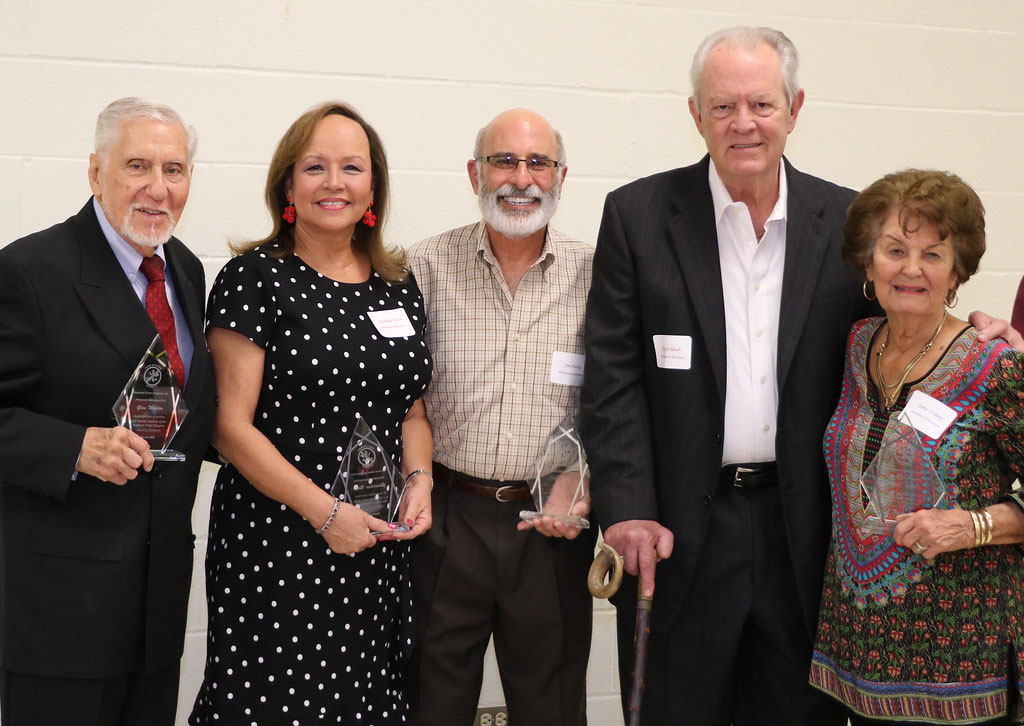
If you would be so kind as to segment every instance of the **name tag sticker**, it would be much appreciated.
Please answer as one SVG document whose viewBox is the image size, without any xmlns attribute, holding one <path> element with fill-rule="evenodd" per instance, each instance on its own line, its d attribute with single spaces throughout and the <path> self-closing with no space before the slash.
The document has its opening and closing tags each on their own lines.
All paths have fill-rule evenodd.
<svg viewBox="0 0 1024 726">
<path fill-rule="evenodd" d="M 370 311 L 367 314 L 381 335 L 388 338 L 406 337 L 414 335 L 415 331 L 404 309 L 397 308 L 392 310 Z"/>
<path fill-rule="evenodd" d="M 583 379 L 585 355 L 555 351 L 552 355 L 550 370 L 550 382 L 562 385 L 578 386 L 582 385 Z"/>
<path fill-rule="evenodd" d="M 691 369 L 691 359 L 692 337 L 687 335 L 652 335 L 657 364 L 659 368 L 686 370 Z"/>
<path fill-rule="evenodd" d="M 906 406 L 899 416 L 900 420 L 910 425 L 929 438 L 937 440 L 942 436 L 957 417 L 958 412 L 919 390 L 914 390 Z"/>
</svg>

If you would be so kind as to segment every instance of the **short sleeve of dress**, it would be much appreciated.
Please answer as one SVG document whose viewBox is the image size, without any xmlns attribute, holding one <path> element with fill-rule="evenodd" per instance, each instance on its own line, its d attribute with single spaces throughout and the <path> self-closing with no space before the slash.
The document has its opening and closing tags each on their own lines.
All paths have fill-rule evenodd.
<svg viewBox="0 0 1024 726">
<path fill-rule="evenodd" d="M 261 348 L 267 348 L 277 316 L 277 307 L 270 278 L 270 266 L 275 260 L 257 250 L 253 250 L 230 260 L 219 273 L 211 291 L 207 309 L 207 328 L 218 327 L 236 331 L 244 335 Z"/>
<path fill-rule="evenodd" d="M 429 324 L 427 320 L 424 303 L 424 298 L 413 273 L 411 269 L 406 270 L 408 274 L 404 284 L 405 290 L 409 300 L 409 309 L 407 313 L 414 328 L 419 336 L 425 337 L 427 329 Z"/>
</svg>

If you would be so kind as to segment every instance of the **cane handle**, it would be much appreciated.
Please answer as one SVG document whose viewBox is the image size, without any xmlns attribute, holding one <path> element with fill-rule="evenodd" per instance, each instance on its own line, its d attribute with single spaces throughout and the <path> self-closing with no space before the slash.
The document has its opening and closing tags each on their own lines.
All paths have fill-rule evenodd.
<svg viewBox="0 0 1024 726">
<path fill-rule="evenodd" d="M 617 550 L 603 542 L 599 546 L 599 550 L 590 568 L 588 579 L 588 588 L 593 597 L 605 599 L 610 597 L 618 591 L 623 577 L 623 561 Z"/>
</svg>

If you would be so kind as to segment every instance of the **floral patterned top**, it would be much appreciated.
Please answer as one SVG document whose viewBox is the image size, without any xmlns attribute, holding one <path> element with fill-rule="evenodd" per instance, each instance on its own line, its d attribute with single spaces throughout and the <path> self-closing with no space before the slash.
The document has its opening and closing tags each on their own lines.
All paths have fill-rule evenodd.
<svg viewBox="0 0 1024 726">
<path fill-rule="evenodd" d="M 857 714 L 886 720 L 969 724 L 1006 714 L 1010 674 L 1024 680 L 1024 547 L 1017 545 L 988 546 L 941 554 L 930 562 L 886 536 L 860 531 L 866 515 L 859 479 L 878 446 L 870 443 L 889 421 L 866 370 L 873 337 L 884 319 L 874 318 L 857 322 L 851 330 L 841 398 L 823 439 L 831 485 L 833 532 L 826 568 L 818 635 L 810 675 L 811 684 L 839 700 Z M 967 328 L 952 342 L 934 368 L 920 380 L 906 384 L 893 411 L 899 413 L 912 391 L 917 389 L 952 408 L 958 417 L 938 440 L 922 436 L 922 443 L 946 489 L 945 506 L 973 509 L 1008 500 L 1024 508 L 1024 497 L 1010 489 L 1015 478 L 1024 475 L 1024 358 L 1002 341 L 978 342 L 973 328 Z"/>
</svg>

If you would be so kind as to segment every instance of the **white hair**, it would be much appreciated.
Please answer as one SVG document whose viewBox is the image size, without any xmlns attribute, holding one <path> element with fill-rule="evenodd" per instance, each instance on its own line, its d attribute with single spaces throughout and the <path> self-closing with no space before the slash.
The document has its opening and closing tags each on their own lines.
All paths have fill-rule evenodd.
<svg viewBox="0 0 1024 726">
<path fill-rule="evenodd" d="M 697 108 L 701 108 L 700 85 L 706 59 L 711 50 L 723 42 L 735 44 L 749 51 L 754 51 L 762 44 L 767 44 L 776 51 L 780 60 L 787 106 L 791 105 L 793 99 L 799 91 L 797 76 L 799 58 L 795 46 L 785 34 L 780 31 L 766 27 L 737 26 L 720 30 L 706 37 L 699 46 L 693 58 L 690 71 L 693 98 Z"/>
<path fill-rule="evenodd" d="M 95 133 L 94 152 L 103 159 L 118 140 L 121 132 L 121 125 L 127 120 L 140 117 L 179 125 L 186 133 L 188 146 L 186 163 L 191 164 L 197 148 L 197 136 L 194 128 L 186 123 L 175 110 L 166 105 L 135 97 L 125 97 L 112 102 L 102 110 L 97 119 Z"/>
</svg>

